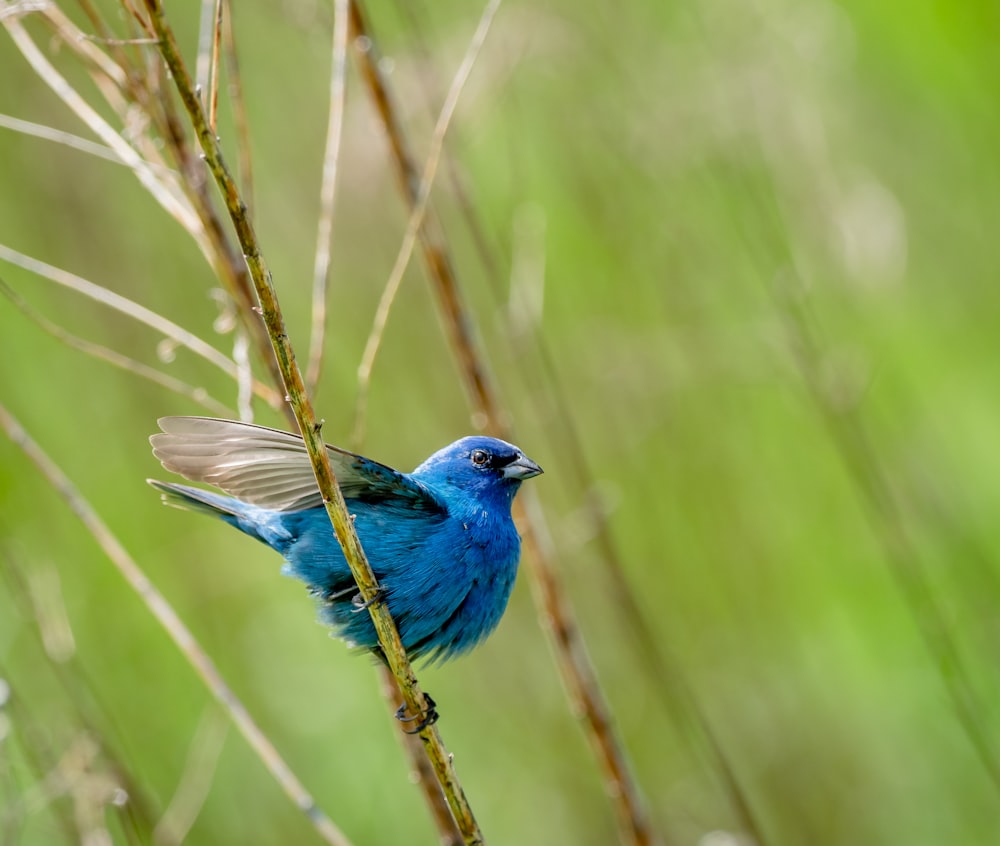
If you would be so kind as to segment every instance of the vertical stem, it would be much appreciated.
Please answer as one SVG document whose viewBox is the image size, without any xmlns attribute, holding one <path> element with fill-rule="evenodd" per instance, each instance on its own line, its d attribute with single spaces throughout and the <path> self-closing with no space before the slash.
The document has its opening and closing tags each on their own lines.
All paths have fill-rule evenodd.
<svg viewBox="0 0 1000 846">
<path fill-rule="evenodd" d="M 408 733 L 400 727 L 398 735 L 412 770 L 413 776 L 424 795 L 425 801 L 437 828 L 439 837 L 438 846 L 458 846 L 462 841 L 462 837 L 436 779 L 427 757 L 422 752 L 420 739 L 416 736 Z M 391 712 L 395 712 L 402 703 L 401 695 L 391 671 L 383 665 L 379 667 L 382 692 Z"/>
<path fill-rule="evenodd" d="M 245 205 L 223 160 L 218 140 L 209 127 L 181 56 L 173 31 L 167 24 L 160 0 L 144 0 L 152 27 L 159 41 L 159 47 L 201 146 L 206 162 L 222 195 L 256 291 L 260 311 L 292 410 L 306 447 L 335 534 L 370 614 L 384 655 L 411 714 L 422 714 L 430 709 L 409 663 L 396 626 L 384 602 L 379 601 L 379 585 L 359 541 L 341 490 L 334 475 L 313 409 L 287 333 L 274 285 Z M 419 735 L 465 842 L 470 845 L 484 843 L 483 837 L 455 771 L 452 758 L 448 753 L 435 726 L 423 727 Z"/>
<path fill-rule="evenodd" d="M 574 711 L 582 714 L 585 728 L 605 777 L 607 792 L 614 802 L 622 841 L 640 846 L 656 843 L 657 838 L 650 827 L 638 789 L 630 775 L 626 754 L 614 732 L 610 712 L 581 637 L 572 610 L 552 563 L 547 544 L 544 549 L 538 537 L 544 532 L 539 508 L 527 509 L 523 503 L 534 499 L 523 493 L 514 508 L 523 526 L 524 553 L 541 618 L 546 621 L 555 647 L 557 663 L 574 705 Z M 428 209 L 419 227 L 419 241 L 450 341 L 474 408 L 492 435 L 505 436 L 509 428 L 495 393 L 487 367 L 475 343 L 472 320 L 463 303 L 454 268 L 432 212 Z M 418 205 L 420 179 L 406 142 L 387 84 L 379 68 L 373 40 L 358 0 L 351 0 L 351 23 L 356 43 L 365 46 L 357 51 L 361 73 L 386 130 L 403 196 L 411 212 Z"/>
</svg>

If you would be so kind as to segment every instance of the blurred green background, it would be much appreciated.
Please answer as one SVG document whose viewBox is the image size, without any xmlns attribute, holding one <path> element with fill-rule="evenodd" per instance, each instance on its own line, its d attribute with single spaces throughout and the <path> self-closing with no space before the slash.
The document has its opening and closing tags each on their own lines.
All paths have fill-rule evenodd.
<svg viewBox="0 0 1000 846">
<path fill-rule="evenodd" d="M 673 655 L 746 794 L 767 844 L 992 844 L 1000 842 L 1000 794 L 969 734 L 1000 767 L 1000 574 L 994 533 L 1000 505 L 1000 287 L 996 283 L 1000 205 L 1000 13 L 994 3 L 778 1 L 614 4 L 510 1 L 502 6 L 462 101 L 447 145 L 485 231 L 493 264 L 483 262 L 445 174 L 435 193 L 468 302 L 522 447 L 548 471 L 537 481 L 566 585 L 656 827 L 668 843 L 719 843 L 741 828 L 710 755 L 667 705 L 677 680 L 657 678 L 636 650 L 596 538 L 590 497 L 600 497 L 627 578 L 659 645 Z M 413 785 L 370 664 L 326 636 L 301 585 L 280 575 L 277 556 L 216 522 L 164 509 L 143 479 L 162 474 L 145 441 L 162 414 L 204 413 L 191 402 L 60 345 L 0 298 L 1 399 L 78 485 L 197 636 L 314 796 L 355 843 L 435 843 L 435 833 Z M 89 806 L 117 843 L 131 841 L 120 811 L 101 809 L 108 752 L 87 758 L 88 732 L 124 763 L 158 817 L 192 770 L 208 791 L 186 843 L 318 843 L 318 838 L 215 707 L 193 672 L 69 510 L 13 444 L 0 436 L 0 675 L 10 690 L 0 726 L 0 841 L 27 844 L 74 842 L 71 821 Z M 617 837 L 599 773 L 565 698 L 523 574 L 498 633 L 473 656 L 419 673 L 442 709 L 441 729 L 490 843 L 604 845 Z M 215 333 L 214 277 L 183 230 L 163 213 L 125 168 L 0 128 L 0 242 L 131 297 L 231 351 L 232 336 Z M 300 356 L 304 359 L 327 101 L 331 12 L 325 3 L 241 1 L 234 10 L 256 178 L 255 219 Z M 339 186 L 326 372 L 315 402 L 329 442 L 348 444 L 356 394 L 355 370 L 406 223 L 381 128 L 352 69 Z M 474 426 L 423 269 L 415 258 L 392 316 L 374 377 L 364 452 L 405 469 Z M 480 14 L 478 4 L 377 2 L 367 6 L 414 145 L 424 156 L 434 117 Z M 235 405 L 234 385 L 186 352 L 159 363 L 154 333 L 19 268 L 0 265 L 0 276 L 36 308 L 69 330 L 161 367 Z M 0 31 L 0 112 L 87 135 Z M 168 12 L 193 60 L 198 4 L 169 3 Z M 581 441 L 594 489 L 581 486 L 566 415 Z M 71 633 L 42 649 L 37 618 L 56 632 L 62 608 Z M 59 66 L 95 100 L 73 59 L 56 49 Z M 949 695 L 948 678 L 969 694 L 964 726 Z M 957 650 L 943 675 L 934 646 L 944 638 Z M 222 138 L 233 161 L 236 138 L 224 113 Z M 45 51 L 54 48 L 43 27 L 26 22 Z M 90 773 L 61 788 L 50 773 Z M 258 422 L 284 423 L 261 407 Z M 80 706 L 98 720 L 85 731 Z"/>
</svg>

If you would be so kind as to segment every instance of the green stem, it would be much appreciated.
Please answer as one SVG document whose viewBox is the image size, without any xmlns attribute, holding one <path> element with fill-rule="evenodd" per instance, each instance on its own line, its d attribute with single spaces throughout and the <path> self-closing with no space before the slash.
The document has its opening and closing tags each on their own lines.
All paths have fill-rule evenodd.
<svg viewBox="0 0 1000 846">
<path fill-rule="evenodd" d="M 257 294 L 260 310 L 280 372 L 286 395 L 307 448 L 333 529 L 371 616 L 384 655 L 410 713 L 419 714 L 428 711 L 428 705 L 407 657 L 396 626 L 385 604 L 378 601 L 378 583 L 359 541 L 344 498 L 331 467 L 320 430 L 289 340 L 275 289 L 246 207 L 223 159 L 218 139 L 211 130 L 182 59 L 175 37 L 165 18 L 160 0 L 144 0 L 160 52 L 167 65 L 199 141 L 206 162 L 224 199 Z M 438 781 L 466 844 L 483 844 L 484 840 L 454 768 L 452 760 L 435 726 L 425 726 L 419 734 Z"/>
</svg>

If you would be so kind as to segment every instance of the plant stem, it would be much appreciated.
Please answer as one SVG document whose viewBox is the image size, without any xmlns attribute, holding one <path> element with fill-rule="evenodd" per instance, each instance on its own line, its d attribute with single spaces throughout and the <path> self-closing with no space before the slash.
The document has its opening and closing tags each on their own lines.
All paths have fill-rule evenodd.
<svg viewBox="0 0 1000 846">
<path fill-rule="evenodd" d="M 630 772 L 627 755 L 613 729 L 610 710 L 582 640 L 571 606 L 554 567 L 541 512 L 530 492 L 525 491 L 514 507 L 522 525 L 523 557 L 528 567 L 537 607 L 554 643 L 556 661 L 573 704 L 573 711 L 582 715 L 583 725 L 605 776 L 606 791 L 614 803 L 622 842 L 644 846 L 658 842 L 644 810 L 642 798 Z M 509 438 L 509 427 L 493 387 L 490 371 L 474 340 L 474 323 L 464 305 L 451 258 L 432 210 L 428 208 L 419 220 L 418 239 L 438 301 L 438 306 L 475 411 L 491 434 Z M 365 84 L 386 130 L 403 195 L 412 216 L 420 203 L 420 177 L 405 138 L 387 82 L 378 65 L 378 55 L 358 0 L 351 0 L 351 22 L 356 44 L 366 45 L 356 51 Z"/>
<path fill-rule="evenodd" d="M 0 404 L 0 427 L 37 467 L 68 504 L 122 575 L 168 634 L 220 704 L 230 716 L 243 736 L 297 807 L 304 812 L 322 838 L 332 846 L 350 846 L 350 842 L 315 802 L 263 732 L 256 724 L 245 707 L 222 677 L 212 661 L 164 597 L 158 591 L 121 543 L 54 461 L 42 450 L 4 406 Z"/>
<path fill-rule="evenodd" d="M 288 337 L 274 285 L 245 205 L 223 159 L 218 139 L 211 131 L 184 64 L 173 32 L 167 23 L 160 0 L 144 0 L 152 28 L 159 40 L 159 50 L 169 69 L 179 95 L 197 136 L 207 164 L 223 197 L 239 242 L 257 294 L 259 306 L 286 392 L 312 463 L 317 482 L 335 533 L 373 621 L 384 656 L 395 678 L 408 709 L 414 715 L 426 713 L 429 707 L 408 660 L 397 629 L 385 604 L 379 600 L 379 586 L 359 541 L 342 493 L 330 465 L 328 453 L 320 435 L 321 424 L 317 421 Z M 448 753 L 435 726 L 423 727 L 419 735 L 466 844 L 483 844 L 483 838 Z"/>
</svg>

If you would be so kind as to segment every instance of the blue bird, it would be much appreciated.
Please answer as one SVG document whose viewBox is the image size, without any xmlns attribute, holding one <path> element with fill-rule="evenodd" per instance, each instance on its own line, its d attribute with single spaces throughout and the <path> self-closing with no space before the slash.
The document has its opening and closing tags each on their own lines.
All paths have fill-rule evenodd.
<svg viewBox="0 0 1000 846">
<path fill-rule="evenodd" d="M 328 454 L 359 536 L 410 658 L 447 659 L 472 649 L 493 631 L 505 610 L 514 583 L 521 544 L 511 516 L 511 503 L 523 480 L 542 474 L 542 469 L 516 447 L 498 439 L 476 436 L 462 438 L 437 452 L 408 474 L 328 444 Z M 331 528 L 301 436 L 237 421 L 196 417 L 166 417 L 158 420 L 162 432 L 150 436 L 153 452 L 165 468 L 188 479 L 213 485 L 231 496 L 179 484 L 148 480 L 170 505 L 214 515 L 279 552 L 286 561 L 283 571 L 302 580 L 320 601 L 322 618 L 348 643 L 382 655 L 374 627 L 363 607 L 358 589 Z"/>
</svg>

